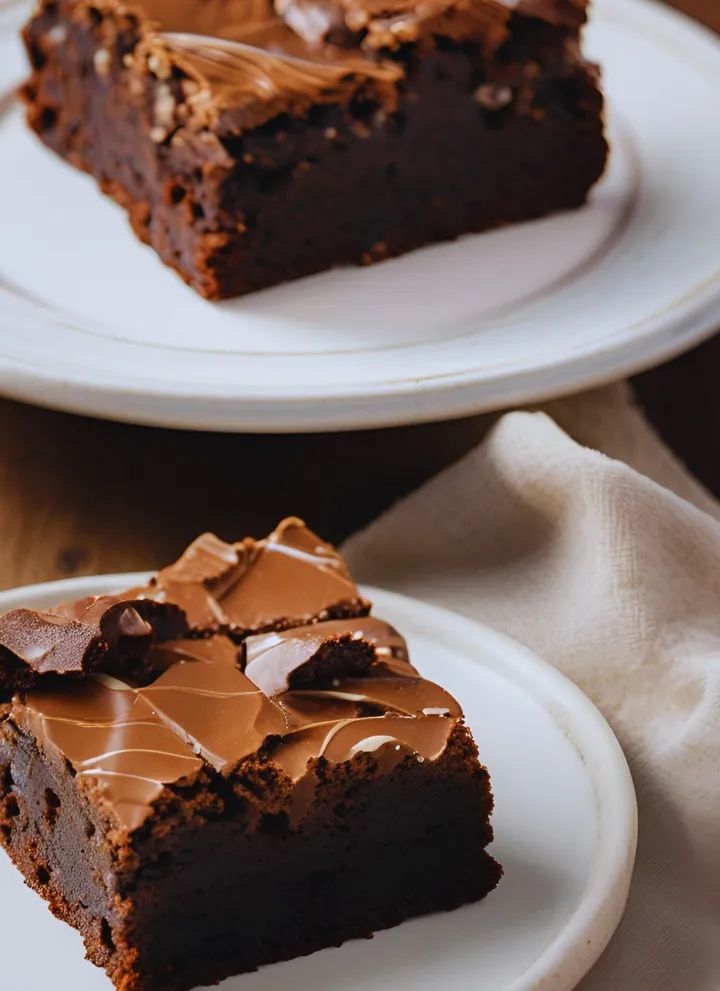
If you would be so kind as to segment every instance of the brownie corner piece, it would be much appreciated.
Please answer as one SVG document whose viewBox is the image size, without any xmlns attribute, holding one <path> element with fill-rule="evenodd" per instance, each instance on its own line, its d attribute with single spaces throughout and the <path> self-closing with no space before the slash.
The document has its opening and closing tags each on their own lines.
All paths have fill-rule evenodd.
<svg viewBox="0 0 720 991">
<path fill-rule="evenodd" d="M 368 612 L 339 554 L 295 519 L 283 522 L 267 539 L 227 544 L 207 534 L 145 588 L 128 590 L 116 598 L 63 604 L 59 635 L 76 636 L 74 622 L 124 614 L 124 603 L 164 603 L 175 607 L 172 629 L 159 623 L 115 660 L 111 672 L 84 669 L 81 661 L 38 673 L 0 706 L 0 840 L 31 887 L 47 900 L 54 914 L 81 931 L 90 961 L 105 969 L 119 991 L 184 991 L 362 937 L 430 912 L 449 910 L 484 897 L 497 886 L 503 871 L 486 849 L 493 839 L 491 782 L 457 700 L 413 668 L 402 633 Z M 24 643 L 44 635 L 45 623 L 27 610 Z M 174 629 L 183 631 L 178 640 L 162 638 Z M 84 649 L 82 638 L 63 657 Z M 207 625 L 207 609 L 218 622 Z"/>
<path fill-rule="evenodd" d="M 128 210 L 135 232 L 204 297 L 221 300 L 341 265 L 369 264 L 432 243 L 580 206 L 604 169 L 607 155 L 597 71 L 580 57 L 579 33 L 585 14 L 584 0 L 526 0 L 512 9 L 501 0 L 447 1 L 438 5 L 407 3 L 400 16 L 375 4 L 323 3 L 319 21 L 312 3 L 276 1 L 262 19 L 239 21 L 236 6 L 215 0 L 201 12 L 196 4 L 140 0 L 130 8 L 117 0 L 43 0 L 24 34 L 33 72 L 24 92 L 30 125 L 50 148 L 96 177 L 101 187 Z"/>
</svg>

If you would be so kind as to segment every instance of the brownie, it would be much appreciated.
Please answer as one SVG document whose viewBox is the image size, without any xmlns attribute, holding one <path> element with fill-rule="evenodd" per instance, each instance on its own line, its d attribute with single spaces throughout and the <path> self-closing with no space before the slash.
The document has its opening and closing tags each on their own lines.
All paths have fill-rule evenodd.
<svg viewBox="0 0 720 991">
<path fill-rule="evenodd" d="M 292 518 L 264 540 L 227 544 L 207 534 L 147 585 L 121 595 L 65 604 L 53 612 L 15 611 L 9 624 L 0 616 L 0 674 L 7 698 L 0 706 L 0 840 L 31 887 L 47 900 L 53 913 L 81 931 L 90 961 L 105 969 L 119 991 L 184 991 L 397 925 L 405 919 L 481 899 L 497 885 L 503 871 L 485 849 L 492 839 L 490 781 L 456 699 L 415 671 L 401 633 L 369 612 L 338 553 Z M 130 649 L 119 650 L 116 618 L 129 612 Z M 63 662 L 48 662 L 45 648 L 48 616 L 56 621 L 55 655 Z M 179 638 L 166 638 L 174 626 L 184 631 Z M 33 676 L 15 679 L 19 667 Z"/>
<path fill-rule="evenodd" d="M 29 124 L 47 146 L 96 178 L 102 189 L 127 209 L 135 233 L 208 300 L 227 298 L 341 265 L 369 264 L 428 244 L 580 206 L 605 168 L 607 154 L 597 68 L 582 60 L 579 39 L 588 0 L 274 0 L 196 0 L 42 0 L 24 34 L 33 72 L 23 91 Z"/>
</svg>

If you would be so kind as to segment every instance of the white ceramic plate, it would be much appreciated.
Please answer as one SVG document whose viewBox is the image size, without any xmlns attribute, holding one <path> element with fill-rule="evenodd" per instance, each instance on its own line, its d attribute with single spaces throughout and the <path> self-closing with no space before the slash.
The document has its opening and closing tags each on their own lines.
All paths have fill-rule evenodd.
<svg viewBox="0 0 720 991">
<path fill-rule="evenodd" d="M 368 588 L 376 612 L 400 628 L 408 638 L 413 658 L 422 673 L 446 686 L 461 702 L 485 763 L 491 772 L 496 802 L 494 855 L 506 868 L 501 887 L 480 904 L 406 923 L 369 941 L 359 941 L 227 981 L 221 988 L 236 991 L 421 991 L 570 991 L 596 961 L 617 926 L 625 905 L 634 860 L 637 830 L 635 797 L 629 771 L 617 741 L 599 712 L 572 683 L 516 642 L 474 622 L 412 599 Z M 45 991 L 51 985 L 58 991 L 111 991 L 108 979 L 84 960 L 79 935 L 50 916 L 41 900 L 26 887 L 5 856 L 0 854 L 0 926 L 5 944 L 17 948 L 4 962 L 4 983 L 11 991 Z M 139 583 L 140 575 L 77 579 L 22 589 L 0 595 L 0 610 L 22 606 L 41 608 L 69 598 L 118 590 Z"/>
<path fill-rule="evenodd" d="M 587 208 L 577 213 L 431 248 L 367 269 L 340 270 L 220 305 L 201 301 L 132 236 L 124 213 L 98 193 L 93 182 L 53 157 L 25 129 L 19 108 L 6 97 L 0 118 L 0 392 L 45 405 L 119 419 L 194 428 L 257 431 L 326 430 L 438 419 L 503 407 L 587 387 L 652 365 L 697 343 L 717 326 L 720 309 L 720 127 L 716 126 L 720 92 L 720 43 L 708 32 L 665 7 L 643 0 L 596 0 L 586 47 L 605 68 L 613 152 L 612 167 Z M 15 0 L 0 19 L 0 93 L 25 72 L 15 35 L 27 7 Z"/>
</svg>

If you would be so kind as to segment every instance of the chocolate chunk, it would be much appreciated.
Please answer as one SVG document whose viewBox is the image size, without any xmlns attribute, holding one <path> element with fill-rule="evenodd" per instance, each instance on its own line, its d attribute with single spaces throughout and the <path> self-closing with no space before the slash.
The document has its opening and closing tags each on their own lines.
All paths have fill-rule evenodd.
<svg viewBox="0 0 720 991">
<path fill-rule="evenodd" d="M 157 574 L 146 589 L 138 590 L 138 596 L 162 602 L 172 602 L 184 609 L 191 632 L 198 633 L 229 631 L 238 638 L 271 628 L 297 626 L 337 616 L 358 616 L 369 611 L 338 552 L 315 535 L 298 518 L 287 518 L 264 540 L 256 541 L 249 538 L 239 543 L 228 544 L 208 532 L 194 541 L 177 562 Z"/>
<path fill-rule="evenodd" d="M 268 695 L 275 695 L 288 690 L 324 686 L 337 679 L 363 675 L 380 658 L 389 663 L 393 660 L 392 649 L 407 655 L 404 641 L 390 625 L 373 617 L 361 617 L 353 619 L 328 621 L 303 627 L 249 637 L 245 642 L 245 674 Z M 413 673 L 413 669 L 406 663 L 405 673 Z"/>
<path fill-rule="evenodd" d="M 184 613 L 176 605 L 136 599 L 130 594 L 93 596 L 61 604 L 44 613 L 22 608 L 0 616 L 0 699 L 10 697 L 14 692 L 27 690 L 45 675 L 77 675 L 102 672 L 141 682 L 151 676 L 147 655 L 154 640 L 181 636 L 188 630 Z"/>
<path fill-rule="evenodd" d="M 107 659 L 109 647 L 98 627 L 85 624 L 76 620 L 28 609 L 16 609 L 0 616 L 0 700 L 10 698 L 14 692 L 27 690 L 42 676 L 48 674 L 83 674 L 98 670 Z"/>
<path fill-rule="evenodd" d="M 188 624 L 185 612 L 175 603 L 140 597 L 143 589 L 134 589 L 117 595 L 92 596 L 62 604 L 50 610 L 51 614 L 77 620 L 87 625 L 99 628 L 104 639 L 112 646 L 117 646 L 123 656 L 131 649 L 136 656 L 147 650 L 151 642 L 161 642 L 182 638 L 188 633 Z"/>
</svg>

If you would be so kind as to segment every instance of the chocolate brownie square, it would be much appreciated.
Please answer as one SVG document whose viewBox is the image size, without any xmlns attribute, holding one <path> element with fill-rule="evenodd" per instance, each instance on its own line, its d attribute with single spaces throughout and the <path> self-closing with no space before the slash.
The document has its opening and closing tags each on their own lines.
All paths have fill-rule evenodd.
<svg viewBox="0 0 720 991">
<path fill-rule="evenodd" d="M 597 69 L 583 60 L 578 39 L 586 16 L 586 0 L 274 0 L 207 0 L 42 0 L 24 34 L 33 72 L 23 91 L 29 124 L 47 146 L 96 178 L 102 189 L 127 209 L 135 232 L 206 299 L 225 299 L 341 265 L 369 264 L 432 243 L 580 206 L 605 167 L 607 154 Z"/>
<path fill-rule="evenodd" d="M 18 609 L 0 618 L 0 840 L 30 886 L 47 900 L 53 913 L 81 931 L 90 960 L 107 971 L 119 991 L 182 991 L 357 938 L 425 913 L 451 909 L 486 896 L 499 882 L 502 870 L 485 849 L 492 840 L 490 781 L 456 699 L 414 670 L 402 635 L 369 611 L 338 553 L 292 518 L 264 540 L 227 544 L 207 534 L 146 585 L 115 595 L 66 603 L 43 614 Z"/>
</svg>

